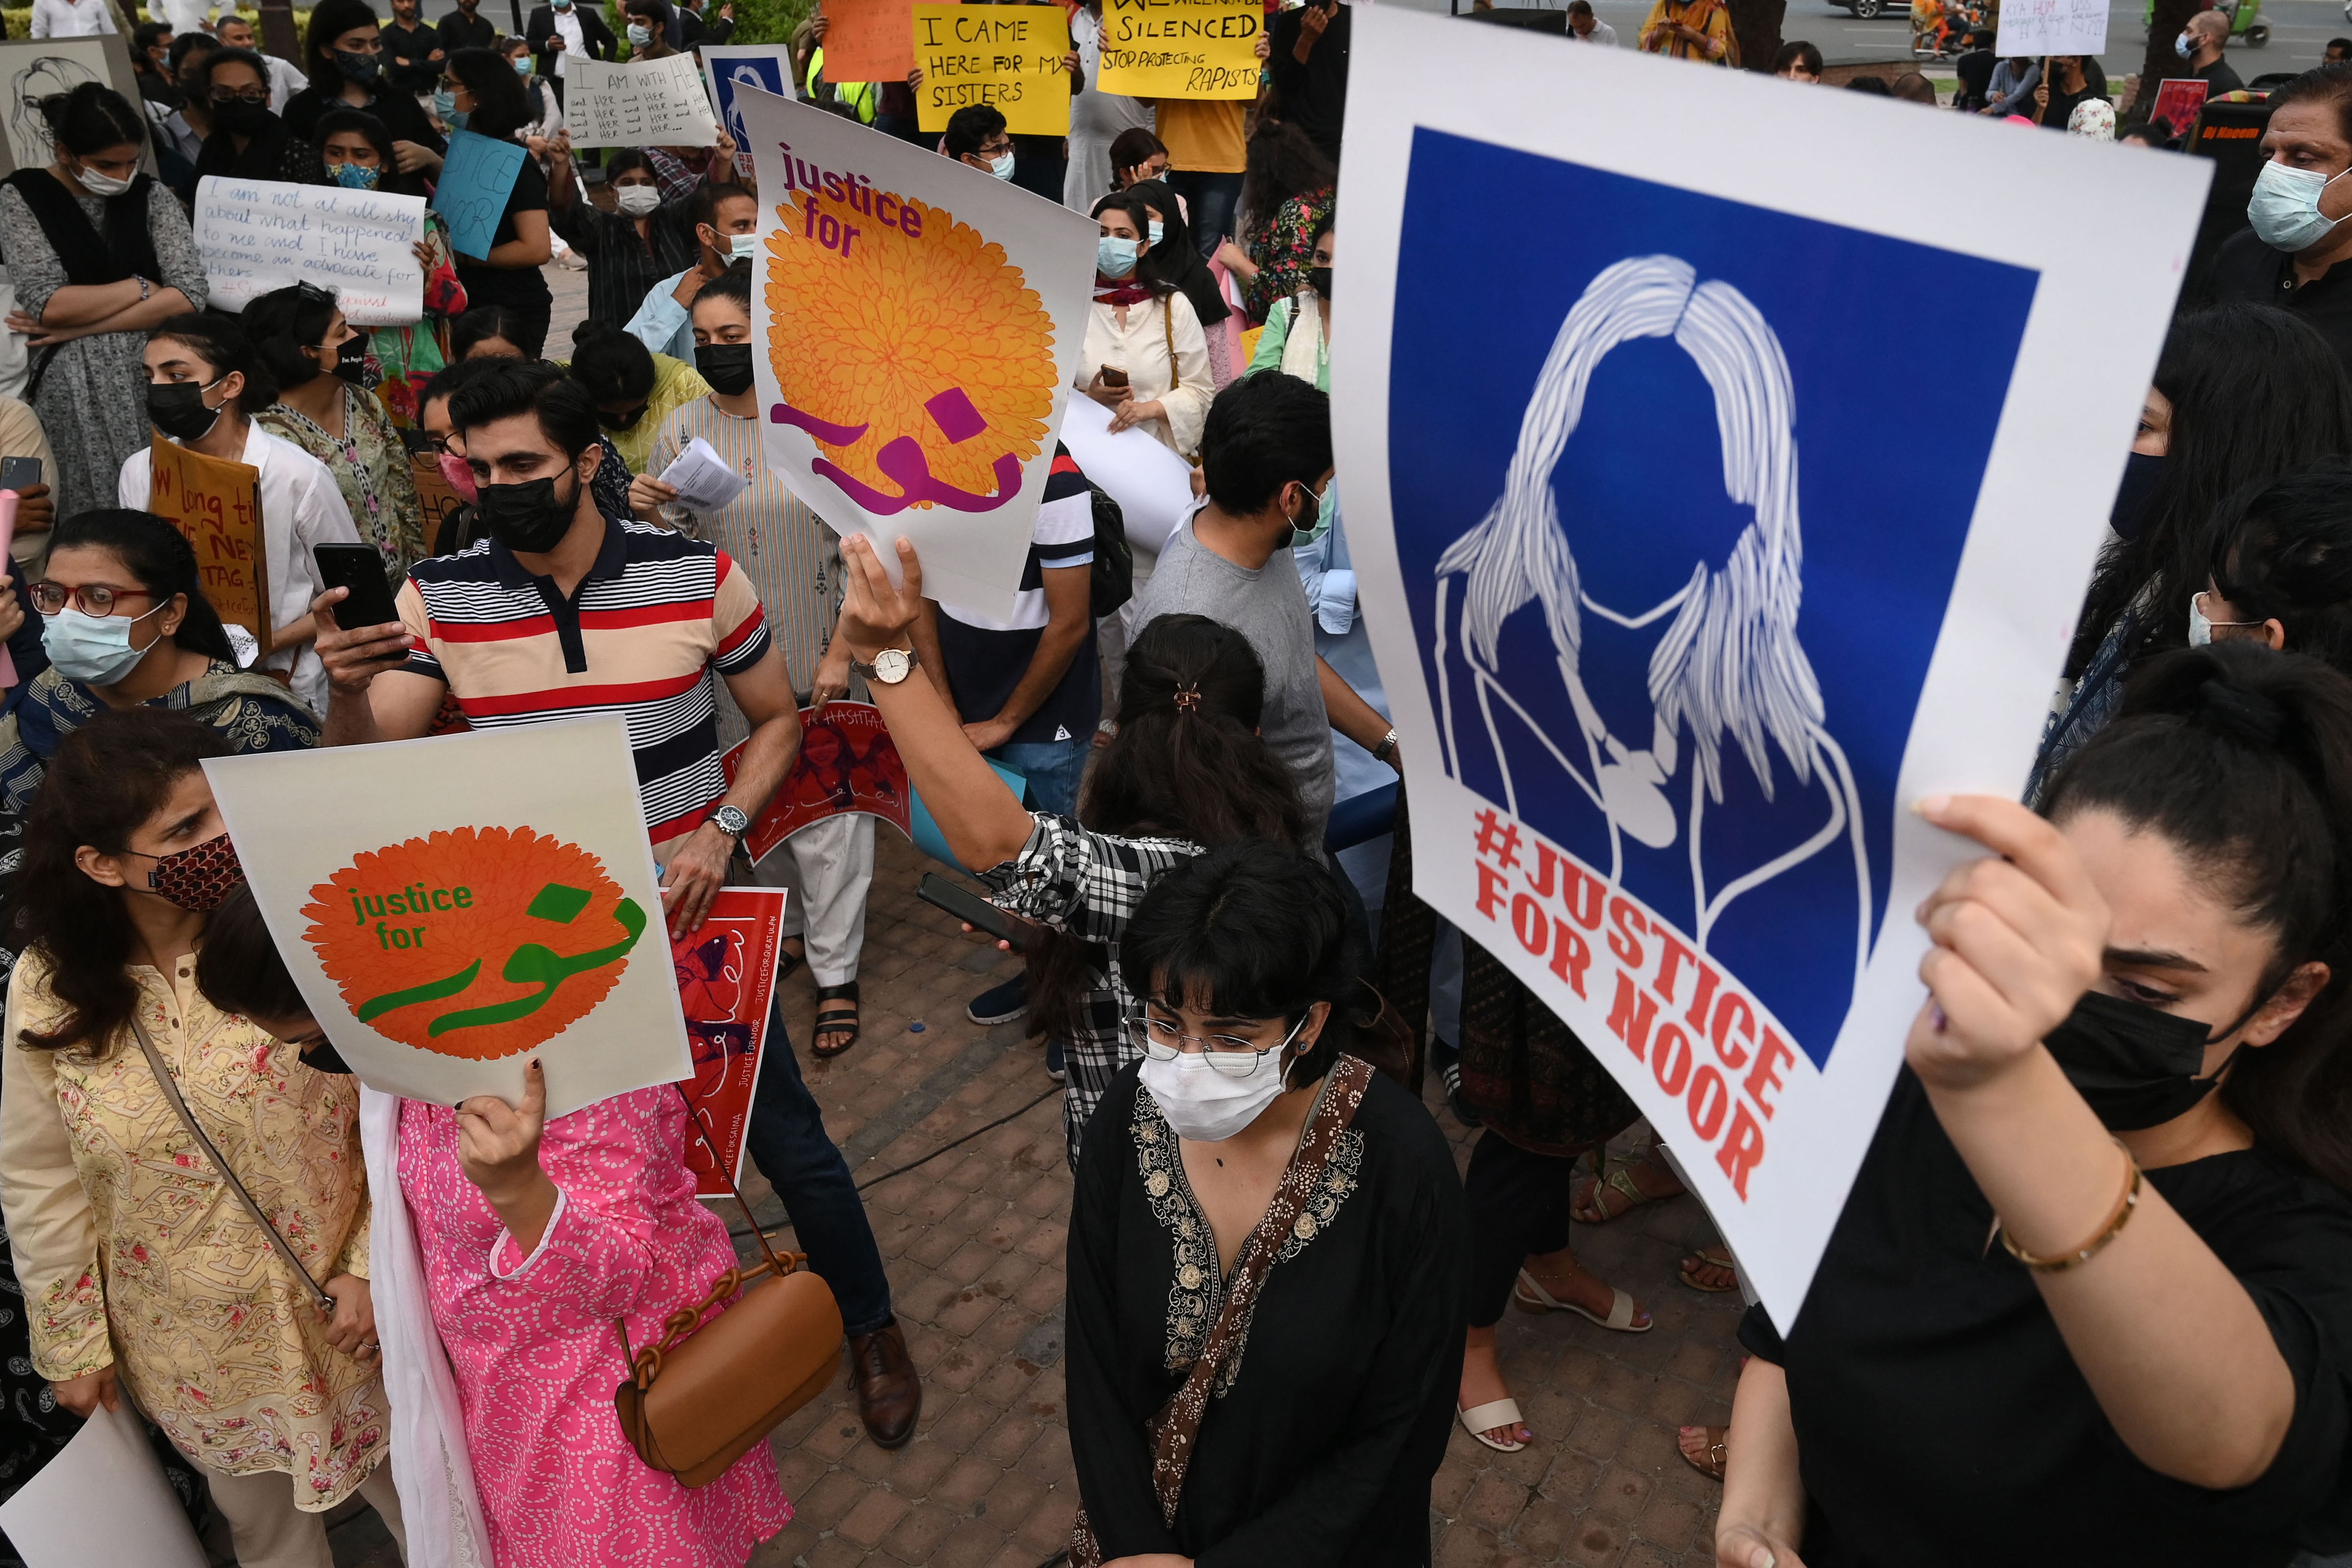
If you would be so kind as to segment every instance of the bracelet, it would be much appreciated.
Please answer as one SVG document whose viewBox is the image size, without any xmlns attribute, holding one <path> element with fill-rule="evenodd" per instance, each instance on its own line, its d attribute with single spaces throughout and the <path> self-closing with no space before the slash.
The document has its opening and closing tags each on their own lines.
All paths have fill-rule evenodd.
<svg viewBox="0 0 2352 1568">
<path fill-rule="evenodd" d="M 1385 763 L 1397 748 L 1399 738 L 1397 732 L 1392 727 L 1371 753 L 1376 761 Z"/>
<path fill-rule="evenodd" d="M 2143 1184 L 2142 1171 L 2119 1139 L 2116 1144 L 2126 1152 L 2127 1178 L 2123 1194 L 2102 1226 L 2083 1247 L 2044 1258 L 2027 1253 L 2013 1240 L 2004 1223 L 1997 1222 L 1998 1234 L 2006 1250 L 2032 1271 L 2058 1272 L 2083 1264 L 2112 1242 L 2122 1231 L 2135 1209 Z"/>
<path fill-rule="evenodd" d="M 152 286 L 150 281 L 142 276 L 134 275 L 134 280 L 138 282 L 140 288 L 142 302 L 145 302 L 151 298 Z"/>
</svg>

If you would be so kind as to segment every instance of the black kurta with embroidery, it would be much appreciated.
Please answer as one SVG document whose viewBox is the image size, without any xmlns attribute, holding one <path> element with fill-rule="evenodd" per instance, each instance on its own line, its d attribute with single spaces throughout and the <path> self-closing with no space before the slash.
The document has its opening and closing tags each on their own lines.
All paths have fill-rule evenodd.
<svg viewBox="0 0 2352 1568">
<path fill-rule="evenodd" d="M 1466 1211 L 1451 1152 L 1425 1109 L 1386 1078 L 1377 1078 L 1264 1283 L 1244 1343 L 1210 1399 L 1172 1528 L 1161 1521 L 1145 1422 L 1175 1394 L 1223 1302 L 1215 1241 L 1185 1179 L 1175 1137 L 1130 1064 L 1118 1074 L 1089 1128 L 1076 1173 L 1068 1257 L 1066 1389 L 1079 1494 L 1106 1561 L 1152 1552 L 1192 1556 L 1201 1568 L 1412 1565 L 1428 1562 L 1430 1482 L 1446 1449 L 1464 1348 Z"/>
</svg>

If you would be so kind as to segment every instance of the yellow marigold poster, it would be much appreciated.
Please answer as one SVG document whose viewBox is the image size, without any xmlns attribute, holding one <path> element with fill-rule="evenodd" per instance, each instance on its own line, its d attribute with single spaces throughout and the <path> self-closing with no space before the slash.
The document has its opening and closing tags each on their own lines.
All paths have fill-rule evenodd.
<svg viewBox="0 0 2352 1568">
<path fill-rule="evenodd" d="M 481 1092 L 518 1100 L 527 1063 L 544 1065 L 551 1117 L 633 1089 L 690 1077 L 691 1066 L 631 752 L 620 720 L 600 719 L 384 744 L 211 761 L 206 772 L 262 912 L 307 1004 L 341 1055 L 371 1088 L 449 1105 Z"/>
<path fill-rule="evenodd" d="M 892 541 L 907 536 L 921 552 L 927 589 L 941 601 L 1000 619 L 1010 615 L 1089 310 L 1097 226 L 1089 219 L 961 163 L 790 100 L 739 85 L 735 97 L 763 201 L 752 298 L 764 449 L 771 468 L 838 532 L 866 532 L 893 563 Z"/>
</svg>

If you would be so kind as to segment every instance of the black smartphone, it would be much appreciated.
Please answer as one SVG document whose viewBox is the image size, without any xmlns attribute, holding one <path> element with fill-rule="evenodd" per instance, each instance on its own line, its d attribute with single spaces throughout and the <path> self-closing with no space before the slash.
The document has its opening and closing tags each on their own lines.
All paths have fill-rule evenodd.
<svg viewBox="0 0 2352 1568">
<path fill-rule="evenodd" d="M 925 872 L 918 883 L 919 897 L 982 931 L 1009 942 L 1014 952 L 1026 953 L 1034 944 L 1037 928 L 1030 922 L 1005 912 L 961 886 L 933 872 Z"/>
<path fill-rule="evenodd" d="M 355 543 L 331 543 L 313 546 L 313 553 L 325 588 L 348 588 L 350 595 L 331 607 L 337 626 L 345 631 L 399 622 L 399 616 L 385 574 L 383 556 L 372 546 Z"/>
<path fill-rule="evenodd" d="M 28 457 L 0 458 L 0 489 L 20 493 L 43 482 L 43 466 L 40 458 Z"/>
</svg>

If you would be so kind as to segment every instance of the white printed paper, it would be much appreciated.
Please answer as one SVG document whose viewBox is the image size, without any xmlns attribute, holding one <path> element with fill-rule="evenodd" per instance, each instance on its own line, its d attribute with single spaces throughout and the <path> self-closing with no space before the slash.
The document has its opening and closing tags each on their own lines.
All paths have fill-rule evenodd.
<svg viewBox="0 0 2352 1568">
<path fill-rule="evenodd" d="M 2000 57 L 2044 57 L 2052 55 L 2097 56 L 2105 49 L 2109 11 L 2108 0 L 2008 0 L 2000 7 L 1995 50 Z"/>
<path fill-rule="evenodd" d="M 1066 398 L 1060 437 L 1087 477 L 1119 504 L 1127 541 L 1132 549 L 1158 555 L 1192 502 L 1191 464 L 1139 426 L 1115 434 L 1109 430 L 1110 411 L 1080 392 Z"/>
<path fill-rule="evenodd" d="M 100 1564 L 137 1564 L 139 1568 L 205 1568 L 207 1558 L 146 1436 L 141 1419 L 126 1394 L 115 1412 L 100 1406 L 71 1440 L 0 1508 L 0 1530 L 28 1568 L 90 1568 Z"/>
<path fill-rule="evenodd" d="M 409 324 L 421 321 L 424 271 L 412 247 L 424 237 L 426 203 L 420 197 L 337 187 L 209 176 L 199 182 L 193 227 L 215 306 L 236 311 L 258 296 L 306 280 L 334 290 L 348 321 L 361 327 Z"/>
<path fill-rule="evenodd" d="M 698 68 L 691 54 L 681 54 L 656 60 L 612 63 L 574 57 L 567 62 L 565 121 L 575 147 L 713 146 L 717 140 L 717 126 Z"/>
<path fill-rule="evenodd" d="M 697 437 L 658 478 L 677 491 L 673 503 L 698 513 L 713 512 L 724 507 L 748 488 L 751 481 L 729 465 L 702 437 Z"/>
</svg>

